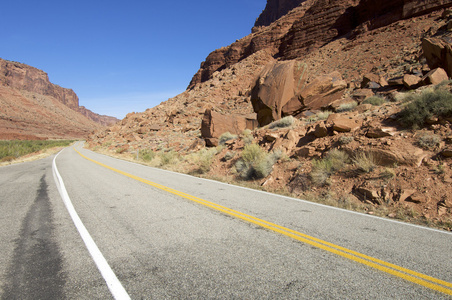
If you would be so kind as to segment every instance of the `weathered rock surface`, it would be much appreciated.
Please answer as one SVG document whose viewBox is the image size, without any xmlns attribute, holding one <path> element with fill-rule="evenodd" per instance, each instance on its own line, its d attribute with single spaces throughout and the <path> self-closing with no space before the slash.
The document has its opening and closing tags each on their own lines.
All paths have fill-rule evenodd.
<svg viewBox="0 0 452 300">
<path fill-rule="evenodd" d="M 290 59 L 300 58 L 339 37 L 347 35 L 356 35 L 369 30 L 377 29 L 397 21 L 424 14 L 446 7 L 452 6 L 452 0 L 431 0 L 421 1 L 417 0 L 397 1 L 386 0 L 377 2 L 369 0 L 343 0 L 333 1 L 314 0 L 298 1 L 299 5 L 287 14 L 276 20 L 275 18 L 295 5 L 297 1 L 273 1 L 268 1 L 267 7 L 262 14 L 262 18 L 257 22 L 258 26 L 267 25 L 260 28 L 256 28 L 252 34 L 226 47 L 216 50 L 209 55 L 190 83 L 189 88 L 193 88 L 196 84 L 209 80 L 214 72 L 231 66 L 254 52 L 264 49 L 269 49 L 277 58 Z"/>
<path fill-rule="evenodd" d="M 202 137 L 206 140 L 209 146 L 218 146 L 218 138 L 224 133 L 228 132 L 232 134 L 240 134 L 246 129 L 253 130 L 257 127 L 257 123 L 256 118 L 254 114 L 244 115 L 223 115 L 211 110 L 212 109 L 207 109 L 204 114 L 201 125 L 201 133 Z"/>
<path fill-rule="evenodd" d="M 278 62 L 267 65 L 258 77 L 252 90 L 251 99 L 254 110 L 257 114 L 257 118 L 260 126 L 266 125 L 286 115 L 292 114 L 302 108 L 302 106 L 298 98 L 301 91 L 305 85 L 306 70 L 307 66 L 297 61 L 292 60 L 288 61 Z"/>
<path fill-rule="evenodd" d="M 251 100 L 260 126 L 266 125 L 285 116 L 298 114 L 305 110 L 318 110 L 341 98 L 347 85 L 338 72 L 334 72 L 330 74 L 317 77 L 310 83 L 306 84 L 307 68 L 306 64 L 293 60 L 272 63 L 265 67 L 257 79 L 252 89 Z"/>
</svg>

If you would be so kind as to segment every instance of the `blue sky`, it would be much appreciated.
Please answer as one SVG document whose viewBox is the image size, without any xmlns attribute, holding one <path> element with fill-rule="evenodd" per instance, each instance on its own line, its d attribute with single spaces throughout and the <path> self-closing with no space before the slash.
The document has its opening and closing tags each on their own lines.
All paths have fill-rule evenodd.
<svg viewBox="0 0 452 300">
<path fill-rule="evenodd" d="M 97 113 L 110 115 L 122 118 L 129 112 L 139 112 L 154 106 L 184 91 L 206 56 L 215 49 L 226 46 L 250 33 L 255 20 L 266 5 L 266 0 L 240 0 L 218 1 L 197 0 L 189 1 L 143 1 L 139 0 L 117 1 L 82 0 L 72 1 L 63 1 L 9 0 L 2 4 L 0 43 L 0 58 L 21 62 L 43 70 L 49 74 L 50 81 L 63 87 L 73 89 L 79 97 L 81 104 Z"/>
</svg>

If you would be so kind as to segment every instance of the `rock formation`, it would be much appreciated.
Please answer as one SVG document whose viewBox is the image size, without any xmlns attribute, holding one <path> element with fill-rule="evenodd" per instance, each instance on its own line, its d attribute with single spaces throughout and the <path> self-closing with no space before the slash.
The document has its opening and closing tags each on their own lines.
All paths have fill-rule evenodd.
<svg viewBox="0 0 452 300">
<path fill-rule="evenodd" d="M 101 127 L 111 125 L 119 120 L 113 117 L 98 115 L 87 109 L 79 106 L 79 99 L 72 89 L 63 88 L 50 82 L 47 74 L 41 70 L 24 64 L 0 59 L 0 139 L 67 138 L 84 138 L 92 131 Z"/>
<path fill-rule="evenodd" d="M 79 99 L 75 92 L 71 89 L 64 88 L 54 84 L 49 81 L 48 74 L 41 70 L 21 63 L 0 59 L 0 85 L 7 86 L 18 90 L 22 90 L 46 96 L 53 97 L 71 109 L 84 115 L 93 121 L 102 125 L 107 126 L 114 124 L 118 121 L 116 118 L 108 116 L 101 116 L 85 108 L 79 106 Z"/>
<path fill-rule="evenodd" d="M 317 0 L 308 0 L 304 1 L 268 1 L 267 8 L 262 14 L 262 19 L 256 24 L 266 24 L 287 9 L 284 7 L 290 7 L 299 2 L 298 6 L 285 15 L 267 26 L 256 27 L 253 33 L 229 46 L 214 51 L 208 56 L 190 82 L 189 88 L 193 88 L 196 84 L 209 80 L 214 72 L 231 66 L 251 54 L 264 48 L 269 49 L 273 52 L 274 56 L 280 59 L 295 59 L 303 56 L 342 36 L 352 38 L 358 34 L 385 26 L 397 21 L 420 15 L 452 5 L 452 0 L 433 0 L 421 1 L 417 0 L 395 1 L 386 0 L 377 2 L 369 0 L 339 0 L 335 1 Z"/>
</svg>

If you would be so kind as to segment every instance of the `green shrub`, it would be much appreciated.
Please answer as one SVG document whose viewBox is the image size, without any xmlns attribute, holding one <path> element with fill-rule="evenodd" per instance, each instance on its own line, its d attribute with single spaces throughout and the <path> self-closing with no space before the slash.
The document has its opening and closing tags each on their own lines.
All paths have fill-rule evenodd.
<svg viewBox="0 0 452 300">
<path fill-rule="evenodd" d="M 312 160 L 312 169 L 309 175 L 313 183 L 318 186 L 323 186 L 327 184 L 330 177 L 333 174 L 337 171 L 343 168 L 349 160 L 348 154 L 342 151 L 335 149 L 330 151 L 326 157 L 320 160 Z"/>
<path fill-rule="evenodd" d="M 237 137 L 237 135 L 234 135 L 229 132 L 226 132 L 222 134 L 219 138 L 219 145 L 225 145 L 226 142 L 230 140 L 236 139 Z"/>
<path fill-rule="evenodd" d="M 66 147 L 75 141 L 71 140 L 12 140 L 6 141 L 0 141 L 0 160 L 5 161 L 9 161 L 31 153 L 50 148 L 55 147 Z"/>
<path fill-rule="evenodd" d="M 386 101 L 383 97 L 379 96 L 372 96 L 370 97 L 365 99 L 362 103 L 365 104 L 370 104 L 374 106 L 379 106 L 385 103 Z"/>
<path fill-rule="evenodd" d="M 421 147 L 425 149 L 430 149 L 434 148 L 440 144 L 441 140 L 441 139 L 438 135 L 425 133 L 420 135 L 417 138 L 417 144 Z"/>
<path fill-rule="evenodd" d="M 432 91 L 425 91 L 418 95 L 410 96 L 413 100 L 405 106 L 405 107 L 399 114 L 399 121 L 403 126 L 415 128 L 420 127 L 424 124 L 425 120 L 434 116 L 439 117 L 452 117 L 452 95 L 450 92 L 440 89 Z"/>
<path fill-rule="evenodd" d="M 292 116 L 288 116 L 273 122 L 268 125 L 269 130 L 270 129 L 279 128 L 284 128 L 292 126 L 295 122 L 295 118 Z"/>
<path fill-rule="evenodd" d="M 245 146 L 244 150 L 242 151 L 241 158 L 236 162 L 235 166 L 237 171 L 242 178 L 247 180 L 254 179 L 264 178 L 268 176 L 271 172 L 274 164 L 279 160 L 282 155 L 282 151 L 275 151 L 269 154 L 262 148 L 256 144 L 251 144 Z"/>
<path fill-rule="evenodd" d="M 355 101 L 353 102 L 345 103 L 340 105 L 336 110 L 336 112 L 340 113 L 343 112 L 351 111 L 357 107 L 358 103 Z"/>
<path fill-rule="evenodd" d="M 156 156 L 155 152 L 149 149 L 144 149 L 139 151 L 139 157 L 144 161 L 152 161 L 155 157 Z"/>
<path fill-rule="evenodd" d="M 377 165 L 376 160 L 373 155 L 372 153 L 359 152 L 353 159 L 353 162 L 356 167 L 360 171 L 367 173 L 371 172 L 375 169 Z"/>
</svg>

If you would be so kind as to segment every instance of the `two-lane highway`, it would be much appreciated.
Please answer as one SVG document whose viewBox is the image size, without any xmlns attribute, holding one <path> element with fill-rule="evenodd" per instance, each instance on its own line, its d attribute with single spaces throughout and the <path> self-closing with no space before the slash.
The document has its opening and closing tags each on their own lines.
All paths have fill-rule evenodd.
<svg viewBox="0 0 452 300">
<path fill-rule="evenodd" d="M 401 299 L 450 299 L 452 292 L 452 234 L 342 210 L 157 169 L 115 159 L 85 150 L 79 142 L 75 148 L 66 148 L 57 157 L 0 168 L 0 274 L 2 299 L 69 299 L 130 298 L 134 299 L 187 298 L 236 298 L 259 299 L 273 298 L 332 299 L 394 298 Z M 115 278 L 111 280 L 109 273 L 85 243 L 63 196 L 65 191 L 79 220 Z M 64 189 L 55 184 L 54 173 L 64 182 Z"/>
</svg>

